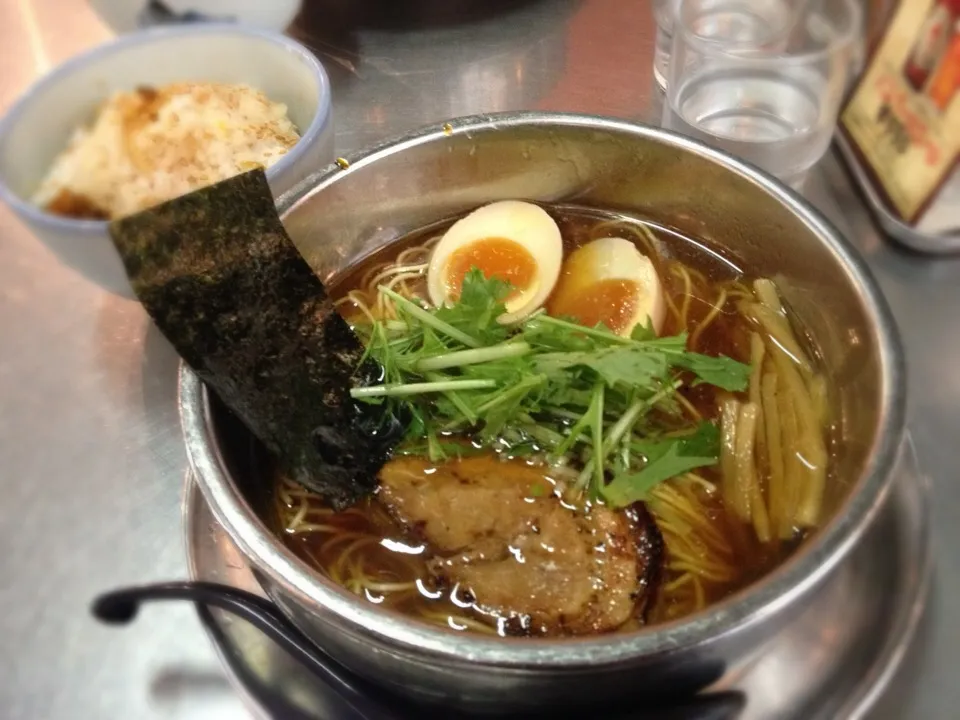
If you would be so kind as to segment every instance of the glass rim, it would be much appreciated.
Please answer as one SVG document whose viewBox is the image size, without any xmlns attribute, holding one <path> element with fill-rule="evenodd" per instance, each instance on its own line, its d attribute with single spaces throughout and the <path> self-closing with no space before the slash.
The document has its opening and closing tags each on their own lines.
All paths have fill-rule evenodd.
<svg viewBox="0 0 960 720">
<path fill-rule="evenodd" d="M 716 40 L 696 34 L 682 20 L 682 14 L 685 7 L 698 0 L 675 0 L 672 4 L 671 18 L 674 43 L 679 36 L 686 43 L 704 55 L 734 62 L 773 65 L 799 65 L 808 64 L 829 57 L 862 39 L 863 21 L 863 10 L 858 0 L 828 0 L 843 7 L 849 19 L 848 28 L 829 41 L 825 47 L 795 52 L 782 52 L 766 55 L 744 55 L 728 51 L 723 48 L 751 47 L 751 41 L 732 41 Z"/>
</svg>

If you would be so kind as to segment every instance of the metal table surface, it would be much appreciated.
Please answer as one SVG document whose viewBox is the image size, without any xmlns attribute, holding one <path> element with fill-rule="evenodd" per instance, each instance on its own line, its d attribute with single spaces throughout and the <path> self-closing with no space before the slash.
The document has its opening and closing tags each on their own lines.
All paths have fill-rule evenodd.
<svg viewBox="0 0 960 720">
<path fill-rule="evenodd" d="M 88 602 L 98 591 L 123 584 L 185 577 L 180 516 L 182 479 L 186 465 L 176 413 L 175 356 L 136 303 L 108 295 L 62 268 L 4 208 L 0 210 L 0 599 L 0 715 L 7 719 L 106 718 L 232 718 L 245 716 L 189 606 L 151 606 L 131 628 L 121 631 L 96 625 L 88 615 Z M 543 0 L 493 8 L 498 3 L 419 2 L 407 4 L 420 18 L 349 18 L 343 2 L 312 0 L 294 32 L 308 37 L 333 77 L 337 150 L 348 150 L 423 123 L 476 112 L 531 108 L 580 111 L 652 120 L 659 115 L 651 72 L 653 25 L 645 0 Z M 933 478 L 933 530 L 937 568 L 929 611 L 903 668 L 875 712 L 878 718 L 951 718 L 960 706 L 960 621 L 954 613 L 960 602 L 960 486 L 954 473 L 960 417 L 960 259 L 927 259 L 902 252 L 878 235 L 842 166 L 828 157 L 809 185 L 808 195 L 863 251 L 893 307 L 908 349 L 911 423 L 922 467 Z M 5 0 L 0 3 L 0 109 L 40 73 L 111 34 L 85 3 L 53 0 Z M 449 16 L 462 4 L 485 6 L 490 14 L 453 25 Z"/>
</svg>

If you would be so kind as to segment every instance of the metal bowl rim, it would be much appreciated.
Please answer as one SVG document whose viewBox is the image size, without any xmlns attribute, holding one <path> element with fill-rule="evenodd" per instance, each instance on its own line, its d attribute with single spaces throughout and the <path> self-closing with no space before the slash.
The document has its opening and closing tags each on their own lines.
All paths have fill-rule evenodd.
<svg viewBox="0 0 960 720">
<path fill-rule="evenodd" d="M 630 659 L 670 655 L 713 642 L 754 625 L 788 607 L 814 589 L 849 553 L 876 515 L 888 493 L 896 455 L 905 429 L 905 386 L 904 355 L 892 314 L 877 284 L 857 252 L 823 216 L 798 195 L 755 167 L 689 138 L 635 122 L 582 114 L 546 112 L 512 112 L 476 115 L 433 124 L 355 152 L 305 179 L 277 200 L 281 218 L 290 212 L 300 201 L 381 158 L 460 133 L 476 134 L 518 127 L 578 127 L 637 137 L 698 155 L 745 178 L 789 208 L 831 252 L 860 290 L 864 305 L 874 321 L 882 370 L 881 407 L 877 439 L 860 480 L 835 516 L 791 558 L 758 581 L 695 615 L 635 632 L 594 637 L 546 639 L 488 638 L 445 630 L 397 614 L 385 612 L 321 577 L 289 551 L 254 513 L 230 477 L 215 439 L 206 390 L 198 377 L 183 365 L 180 374 L 180 414 L 191 468 L 216 517 L 244 553 L 287 596 L 309 610 L 321 610 L 338 620 L 337 629 L 356 636 L 379 640 L 396 650 L 452 665 L 482 665 L 518 669 L 555 669 L 612 664 Z"/>
</svg>

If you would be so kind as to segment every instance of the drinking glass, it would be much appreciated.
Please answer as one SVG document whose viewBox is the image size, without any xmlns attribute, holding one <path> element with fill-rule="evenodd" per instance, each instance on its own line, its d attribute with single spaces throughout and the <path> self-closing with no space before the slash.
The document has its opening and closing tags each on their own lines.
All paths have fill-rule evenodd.
<svg viewBox="0 0 960 720">
<path fill-rule="evenodd" d="M 702 24 L 701 31 L 712 39 L 757 44 L 769 44 L 784 36 L 787 23 L 792 18 L 790 0 L 739 0 L 735 2 L 724 2 L 713 12 L 709 23 Z M 681 0 L 653 0 L 653 12 L 657 30 L 654 55 L 653 74 L 661 90 L 665 90 L 672 49 L 673 25 Z M 796 2 L 804 0 L 791 0 Z"/>
<path fill-rule="evenodd" d="M 663 125 L 711 144 L 756 165 L 798 188 L 811 166 L 821 158 L 830 142 L 848 77 L 861 42 L 862 21 L 859 0 L 796 0 L 792 3 L 781 2 L 757 3 L 741 0 L 678 0 L 673 14 L 671 54 L 667 76 L 667 97 L 664 106 Z"/>
<path fill-rule="evenodd" d="M 673 18 L 676 11 L 676 0 L 653 0 L 653 13 L 656 26 L 656 35 L 654 53 L 653 71 L 654 77 L 660 89 L 665 91 L 666 85 L 666 74 L 668 70 L 672 48 L 672 32 Z"/>
</svg>

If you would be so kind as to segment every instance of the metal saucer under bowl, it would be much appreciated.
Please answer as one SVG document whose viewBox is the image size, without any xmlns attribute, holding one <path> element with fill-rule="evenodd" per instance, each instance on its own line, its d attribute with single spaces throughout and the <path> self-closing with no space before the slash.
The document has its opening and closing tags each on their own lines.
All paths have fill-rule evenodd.
<svg viewBox="0 0 960 720">
<path fill-rule="evenodd" d="M 898 669 L 923 615 L 932 567 L 928 523 L 929 481 L 921 474 L 909 434 L 900 451 L 895 483 L 885 506 L 855 551 L 834 573 L 795 621 L 764 647 L 758 649 L 755 660 L 735 676 L 723 677 L 715 689 L 743 691 L 748 701 L 740 720 L 863 718 L 876 703 Z M 201 618 L 224 664 L 226 673 L 256 717 L 298 720 L 331 720 L 340 717 L 336 701 L 314 675 L 258 630 L 233 616 L 201 607 Z M 264 595 L 249 565 L 214 517 L 189 472 L 184 493 L 184 528 L 191 580 L 221 583 Z"/>
</svg>

